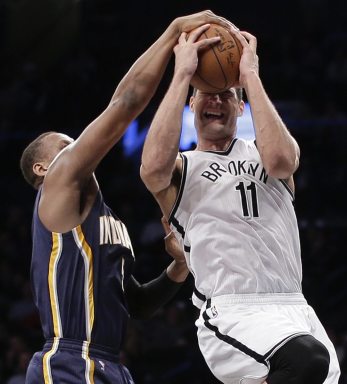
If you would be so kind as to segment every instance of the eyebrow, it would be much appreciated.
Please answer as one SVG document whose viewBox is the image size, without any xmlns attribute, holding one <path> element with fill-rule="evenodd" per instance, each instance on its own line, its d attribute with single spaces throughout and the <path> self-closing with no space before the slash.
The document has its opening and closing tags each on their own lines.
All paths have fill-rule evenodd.
<svg viewBox="0 0 347 384">
<path fill-rule="evenodd" d="M 217 94 L 221 96 L 225 95 L 226 96 L 233 95 L 231 96 L 237 97 L 237 96 L 236 92 L 229 90 L 225 90 L 227 91 L 213 93 L 200 91 L 200 94 L 204 95 Z"/>
</svg>

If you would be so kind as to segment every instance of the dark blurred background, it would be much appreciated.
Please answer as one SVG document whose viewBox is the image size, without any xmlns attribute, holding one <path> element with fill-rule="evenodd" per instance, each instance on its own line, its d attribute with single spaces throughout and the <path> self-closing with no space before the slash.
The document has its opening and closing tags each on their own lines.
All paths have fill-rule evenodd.
<svg viewBox="0 0 347 384">
<path fill-rule="evenodd" d="M 28 362 L 33 352 L 40 349 L 43 341 L 38 317 L 32 302 L 30 283 L 31 217 L 35 193 L 22 179 L 18 164 L 22 150 L 38 134 L 48 130 L 57 130 L 74 137 L 105 108 L 117 84 L 136 58 L 158 37 L 175 17 L 208 9 L 229 19 L 241 28 L 257 36 L 260 71 L 266 90 L 301 147 L 301 164 L 296 176 L 296 208 L 300 228 L 304 274 L 303 288 L 308 301 L 315 309 L 336 347 L 342 368 L 341 384 L 347 383 L 347 302 L 347 268 L 345 238 L 347 231 L 346 207 L 347 121 L 346 95 L 347 79 L 347 6 L 345 0 L 238 1 L 171 1 L 57 0 L 0 0 L 0 50 L 1 54 L 0 89 L 0 157 L 2 163 L 0 242 L 0 384 L 22 384 Z M 131 371 L 137 384 L 198 384 L 217 383 L 208 371 L 198 349 L 194 324 L 197 313 L 190 300 L 193 285 L 190 279 L 174 299 L 151 320 L 130 322 L 122 359 Z M 139 179 L 139 151 L 127 158 L 120 142 L 106 158 L 96 173 L 107 201 L 128 227 L 137 257 L 135 275 L 142 283 L 157 275 L 169 263 L 169 257 L 164 253 L 159 209 Z M 169 83 L 173 69 L 172 62 L 152 103 L 139 118 L 140 130 L 148 124 Z"/>
</svg>

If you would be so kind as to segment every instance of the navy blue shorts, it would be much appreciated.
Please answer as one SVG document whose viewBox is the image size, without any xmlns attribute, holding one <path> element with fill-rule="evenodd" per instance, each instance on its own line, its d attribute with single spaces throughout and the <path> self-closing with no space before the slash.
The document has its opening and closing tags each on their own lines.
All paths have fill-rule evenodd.
<svg viewBox="0 0 347 384">
<path fill-rule="evenodd" d="M 127 368 L 120 364 L 118 356 L 107 348 L 91 345 L 87 348 L 82 342 L 66 339 L 56 339 L 46 343 L 42 351 L 35 353 L 30 362 L 26 376 L 25 384 L 111 384 L 135 384 Z"/>
</svg>

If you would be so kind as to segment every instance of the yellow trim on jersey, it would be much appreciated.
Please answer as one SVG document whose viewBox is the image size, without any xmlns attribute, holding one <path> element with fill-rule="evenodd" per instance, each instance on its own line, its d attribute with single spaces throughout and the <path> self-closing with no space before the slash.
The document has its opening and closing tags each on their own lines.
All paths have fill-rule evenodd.
<svg viewBox="0 0 347 384">
<path fill-rule="evenodd" d="M 59 342 L 59 338 L 63 336 L 62 331 L 57 290 L 57 278 L 56 280 L 58 262 L 61 255 L 62 243 L 61 238 L 61 234 L 56 233 L 52 233 L 52 248 L 50 257 L 49 261 L 48 276 L 48 281 L 49 293 L 51 308 L 53 325 L 54 335 L 54 341 L 51 350 L 46 353 L 43 358 L 43 370 L 44 380 L 45 384 L 53 384 L 51 373 L 50 360 L 57 350 Z"/>
<path fill-rule="evenodd" d="M 78 226 L 73 230 L 75 234 L 75 239 L 78 240 L 78 244 L 82 254 L 84 260 L 85 266 L 85 289 L 86 319 L 86 337 L 87 341 L 91 341 L 91 332 L 93 327 L 94 319 L 94 307 L 93 270 L 93 256 L 92 251 L 84 236 L 81 226 Z"/>
<path fill-rule="evenodd" d="M 61 235 L 57 233 L 52 233 L 52 249 L 49 262 L 48 279 L 49 292 L 51 308 L 53 324 L 54 334 L 55 337 L 62 337 L 61 321 L 60 317 L 59 304 L 57 292 L 57 282 L 56 278 L 57 270 L 57 266 L 61 253 L 62 244 L 61 243 Z"/>
<path fill-rule="evenodd" d="M 94 320 L 94 298 L 93 275 L 93 254 L 91 249 L 84 236 L 81 225 L 80 225 L 73 229 L 73 234 L 76 242 L 81 252 L 84 262 L 85 270 L 84 287 L 85 301 L 86 323 L 86 337 L 87 341 L 84 341 L 82 349 L 82 357 L 86 360 L 86 365 L 85 376 L 87 384 L 94 384 L 94 361 L 89 358 L 89 345 L 91 338 L 91 334 L 93 326 Z"/>
</svg>

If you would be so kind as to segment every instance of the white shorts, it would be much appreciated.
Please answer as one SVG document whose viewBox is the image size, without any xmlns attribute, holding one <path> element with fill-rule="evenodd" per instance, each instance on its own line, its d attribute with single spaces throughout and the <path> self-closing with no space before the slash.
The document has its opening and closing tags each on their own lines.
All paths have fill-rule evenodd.
<svg viewBox="0 0 347 384">
<path fill-rule="evenodd" d="M 211 371 L 224 384 L 261 384 L 266 378 L 270 368 L 269 360 L 276 351 L 289 340 L 300 335 L 311 335 L 325 345 L 329 352 L 330 358 L 329 375 L 323 384 L 337 384 L 340 371 L 338 360 L 334 347 L 313 309 L 307 303 L 302 294 L 297 293 L 293 294 L 266 294 L 228 295 L 215 297 L 205 302 L 201 309 L 199 318 L 196 322 L 199 347 Z"/>
</svg>

